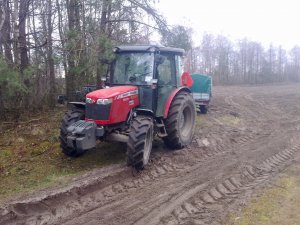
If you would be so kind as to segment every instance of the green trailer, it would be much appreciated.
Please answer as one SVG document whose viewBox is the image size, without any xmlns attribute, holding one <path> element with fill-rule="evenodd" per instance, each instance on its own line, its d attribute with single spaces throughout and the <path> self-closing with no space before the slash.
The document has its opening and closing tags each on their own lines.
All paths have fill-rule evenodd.
<svg viewBox="0 0 300 225">
<path fill-rule="evenodd" d="M 191 76 L 193 80 L 193 84 L 191 88 L 192 94 L 195 101 L 196 105 L 200 110 L 201 113 L 206 114 L 208 110 L 209 105 L 212 95 L 212 77 L 208 75 L 198 74 L 192 74 Z"/>
</svg>

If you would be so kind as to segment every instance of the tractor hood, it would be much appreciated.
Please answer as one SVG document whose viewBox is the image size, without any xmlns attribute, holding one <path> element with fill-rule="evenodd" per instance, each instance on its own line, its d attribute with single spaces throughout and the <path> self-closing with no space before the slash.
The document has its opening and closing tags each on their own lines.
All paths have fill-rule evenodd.
<svg viewBox="0 0 300 225">
<path fill-rule="evenodd" d="M 138 94 L 138 88 L 135 86 L 114 86 L 116 87 L 112 87 L 98 90 L 91 92 L 86 95 L 86 98 L 89 98 L 94 100 L 103 99 L 108 99 L 110 98 L 119 99 L 127 97 Z"/>
<path fill-rule="evenodd" d="M 86 121 L 93 121 L 99 125 L 108 125 L 115 124 L 127 121 L 129 113 L 131 110 L 139 105 L 138 87 L 134 86 L 114 86 L 116 87 L 107 88 L 98 90 L 91 92 L 86 95 Z"/>
</svg>

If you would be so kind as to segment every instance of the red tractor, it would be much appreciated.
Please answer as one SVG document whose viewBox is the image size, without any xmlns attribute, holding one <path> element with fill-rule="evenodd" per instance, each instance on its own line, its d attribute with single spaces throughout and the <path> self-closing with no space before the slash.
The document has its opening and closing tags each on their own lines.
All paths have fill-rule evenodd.
<svg viewBox="0 0 300 225">
<path fill-rule="evenodd" d="M 63 153 L 73 157 L 81 155 L 84 151 L 94 148 L 97 140 L 106 141 L 118 141 L 127 143 L 127 164 L 138 170 L 143 169 L 149 160 L 153 139 L 155 135 L 162 138 L 166 146 L 172 149 L 180 149 L 191 143 L 194 132 L 196 111 L 194 101 L 188 84 L 182 84 L 186 79 L 182 79 L 183 69 L 182 57 L 185 51 L 181 49 L 147 45 L 149 46 L 119 46 L 114 48 L 115 59 L 111 65 L 110 74 L 106 81 L 109 87 L 91 92 L 86 95 L 86 102 L 71 102 L 73 109 L 66 113 L 62 121 L 60 131 L 60 140 Z"/>
</svg>

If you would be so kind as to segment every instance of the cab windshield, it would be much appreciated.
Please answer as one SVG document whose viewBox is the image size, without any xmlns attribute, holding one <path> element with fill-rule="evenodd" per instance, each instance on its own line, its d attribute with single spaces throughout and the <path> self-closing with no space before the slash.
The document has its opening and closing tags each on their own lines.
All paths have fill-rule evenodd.
<svg viewBox="0 0 300 225">
<path fill-rule="evenodd" d="M 115 63 L 112 83 L 115 84 L 145 85 L 149 84 L 153 77 L 154 54 L 149 52 L 137 53 L 138 52 L 130 53 L 121 53 L 117 54 Z"/>
</svg>

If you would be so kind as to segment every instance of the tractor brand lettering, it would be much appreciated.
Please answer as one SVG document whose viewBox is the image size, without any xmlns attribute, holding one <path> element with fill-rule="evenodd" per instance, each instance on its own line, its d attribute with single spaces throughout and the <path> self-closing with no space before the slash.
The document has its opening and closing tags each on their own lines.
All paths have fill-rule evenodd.
<svg viewBox="0 0 300 225">
<path fill-rule="evenodd" d="M 130 104 L 128 105 L 134 105 L 134 100 L 130 100 L 128 103 Z"/>
<path fill-rule="evenodd" d="M 138 95 L 133 95 L 132 94 L 131 99 L 135 99 L 138 98 Z"/>
<path fill-rule="evenodd" d="M 135 96 L 133 95 L 138 95 L 138 90 L 134 90 L 134 91 L 127 92 L 119 95 L 115 98 L 117 99 L 121 99 L 126 97 Z"/>
</svg>

